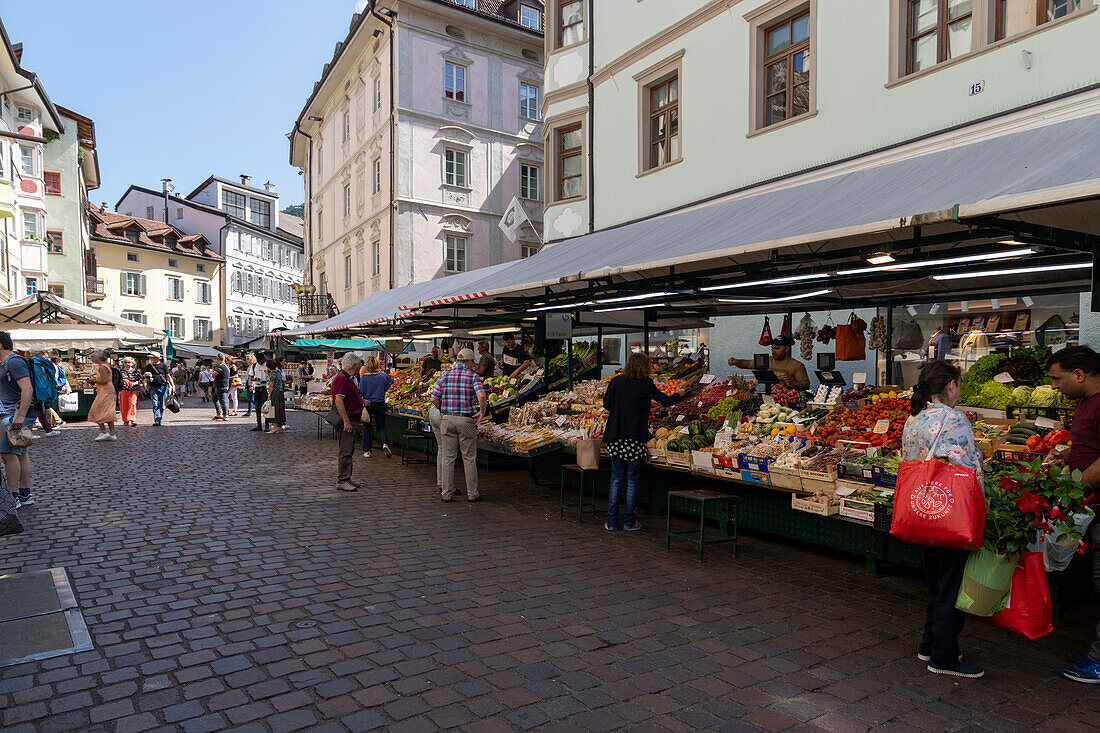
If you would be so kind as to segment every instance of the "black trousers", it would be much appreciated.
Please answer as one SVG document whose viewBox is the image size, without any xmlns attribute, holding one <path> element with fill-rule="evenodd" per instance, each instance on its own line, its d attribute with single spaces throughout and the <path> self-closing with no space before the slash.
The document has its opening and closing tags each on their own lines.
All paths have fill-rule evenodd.
<svg viewBox="0 0 1100 733">
<path fill-rule="evenodd" d="M 931 656 L 931 664 L 941 668 L 954 669 L 957 663 L 959 654 L 959 637 L 965 622 L 965 613 L 957 610 L 955 605 L 962 581 L 964 568 L 969 555 L 968 551 L 925 546 L 921 546 L 921 554 L 925 570 L 928 594 L 924 632 L 918 651 Z"/>
<path fill-rule="evenodd" d="M 254 399 L 253 397 L 256 419 L 257 427 L 264 429 L 264 424 L 263 407 L 268 398 L 268 390 L 266 386 L 261 386 L 257 385 L 254 389 Z"/>
</svg>

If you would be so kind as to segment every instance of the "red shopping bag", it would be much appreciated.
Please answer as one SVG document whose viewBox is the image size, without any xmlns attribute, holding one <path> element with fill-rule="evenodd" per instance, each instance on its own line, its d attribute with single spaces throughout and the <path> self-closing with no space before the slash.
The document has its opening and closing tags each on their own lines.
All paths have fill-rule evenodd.
<svg viewBox="0 0 1100 733">
<path fill-rule="evenodd" d="M 1052 604 L 1042 552 L 1022 552 L 1018 563 L 1013 575 L 1008 604 L 1004 610 L 1000 611 L 985 619 L 989 624 L 1019 633 L 1031 639 L 1036 639 L 1052 632 Z"/>
<path fill-rule="evenodd" d="M 899 467 L 891 531 L 894 536 L 906 542 L 947 548 L 975 550 L 981 548 L 986 512 L 986 504 L 974 469 L 948 464 L 937 460 L 903 461 Z"/>
</svg>

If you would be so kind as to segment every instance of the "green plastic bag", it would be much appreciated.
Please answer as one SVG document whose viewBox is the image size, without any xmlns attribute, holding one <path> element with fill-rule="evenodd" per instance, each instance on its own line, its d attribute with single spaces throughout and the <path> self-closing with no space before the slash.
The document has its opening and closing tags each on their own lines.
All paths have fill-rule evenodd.
<svg viewBox="0 0 1100 733">
<path fill-rule="evenodd" d="M 967 560 L 961 585 L 956 604 L 957 609 L 976 616 L 988 617 L 1005 608 L 1007 601 L 1013 575 L 1019 559 L 1019 554 L 998 554 L 986 549 L 971 553 Z"/>
</svg>

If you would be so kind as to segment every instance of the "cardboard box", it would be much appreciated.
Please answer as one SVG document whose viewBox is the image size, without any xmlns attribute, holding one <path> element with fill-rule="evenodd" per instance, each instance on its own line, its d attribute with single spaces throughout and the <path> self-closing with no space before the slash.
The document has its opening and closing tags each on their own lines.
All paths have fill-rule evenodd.
<svg viewBox="0 0 1100 733">
<path fill-rule="evenodd" d="M 749 470 L 758 472 L 767 473 L 771 464 L 774 462 L 775 458 L 761 458 L 747 455 L 742 453 L 737 456 L 742 470 Z"/>
<path fill-rule="evenodd" d="M 727 478 L 740 479 L 740 466 L 736 457 L 711 454 L 714 471 L 716 475 Z"/>
<path fill-rule="evenodd" d="M 713 461 L 714 455 L 708 451 L 700 450 L 692 451 L 692 464 L 691 468 L 692 472 L 714 475 L 715 471 Z"/>
<path fill-rule="evenodd" d="M 742 469 L 741 474 L 741 480 L 752 483 L 767 485 L 771 485 L 770 474 L 767 472 L 762 472 L 751 470 Z"/>
<path fill-rule="evenodd" d="M 873 483 L 875 487 L 895 489 L 897 482 L 897 476 L 887 473 L 883 467 L 875 465 L 872 472 Z"/>
<path fill-rule="evenodd" d="M 840 505 L 828 497 L 801 497 L 796 495 L 792 495 L 791 502 L 792 509 L 822 516 L 830 516 L 838 514 L 840 509 Z"/>
<path fill-rule="evenodd" d="M 798 491 L 804 490 L 802 480 L 797 469 L 793 469 L 777 468 L 773 466 L 769 473 L 771 480 L 771 485 L 780 488 Z"/>
</svg>

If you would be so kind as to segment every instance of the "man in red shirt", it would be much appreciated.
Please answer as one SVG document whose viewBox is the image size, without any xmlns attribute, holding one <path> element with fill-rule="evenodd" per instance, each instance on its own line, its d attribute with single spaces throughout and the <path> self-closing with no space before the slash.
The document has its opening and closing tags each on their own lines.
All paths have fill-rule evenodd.
<svg viewBox="0 0 1100 733">
<path fill-rule="evenodd" d="M 333 378 L 332 387 L 333 405 L 343 421 L 339 439 L 338 468 L 339 472 L 337 489 L 343 491 L 356 491 L 361 485 L 352 481 L 353 459 L 356 444 L 357 428 L 361 418 L 364 403 L 356 382 L 362 361 L 355 353 L 349 352 L 340 359 L 341 371 Z"/>
<path fill-rule="evenodd" d="M 1078 400 L 1071 426 L 1071 448 L 1065 463 L 1068 467 L 1082 472 L 1084 481 L 1094 489 L 1100 488 L 1100 356 L 1089 347 L 1078 346 L 1063 349 L 1052 356 L 1048 364 L 1053 387 L 1069 399 Z M 1100 624 L 1098 624 L 1096 641 L 1087 654 L 1074 658 L 1073 664 L 1062 668 L 1062 675 L 1071 680 L 1089 684 L 1100 684 Z M 1084 538 L 1092 546 L 1100 548 L 1100 524 L 1095 518 Z M 1093 584 L 1100 593 L 1100 549 L 1097 549 L 1093 559 Z"/>
</svg>

